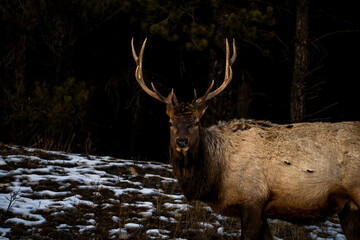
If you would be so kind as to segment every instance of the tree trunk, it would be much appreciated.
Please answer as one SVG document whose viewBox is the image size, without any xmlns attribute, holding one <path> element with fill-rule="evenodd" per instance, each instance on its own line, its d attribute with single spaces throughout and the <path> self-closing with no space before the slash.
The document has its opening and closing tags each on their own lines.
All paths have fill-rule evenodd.
<svg viewBox="0 0 360 240">
<path fill-rule="evenodd" d="M 309 44 L 308 39 L 309 31 L 308 18 L 309 0 L 297 0 L 296 5 L 296 28 L 294 61 L 293 78 L 291 84 L 290 114 L 291 122 L 299 122 L 303 120 L 305 112 L 305 103 L 306 97 L 305 90 L 306 84 L 305 79 L 308 72 L 309 62 Z"/>
</svg>

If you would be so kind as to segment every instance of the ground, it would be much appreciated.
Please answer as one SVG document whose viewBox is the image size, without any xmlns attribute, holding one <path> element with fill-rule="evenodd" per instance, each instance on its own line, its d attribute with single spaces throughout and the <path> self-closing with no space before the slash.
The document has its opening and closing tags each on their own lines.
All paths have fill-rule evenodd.
<svg viewBox="0 0 360 240">
<path fill-rule="evenodd" d="M 106 156 L 87 156 L 0 144 L 0 239 L 185 239 L 239 239 L 241 232 L 241 225 L 239 219 L 226 217 L 214 213 L 211 208 L 198 201 L 188 202 L 182 194 L 172 174 L 172 169 L 170 165 L 156 162 L 146 162 L 118 159 Z M 277 239 L 345 239 L 338 220 L 334 218 L 318 225 L 299 226 L 276 220 L 269 220 L 272 231 Z"/>
</svg>

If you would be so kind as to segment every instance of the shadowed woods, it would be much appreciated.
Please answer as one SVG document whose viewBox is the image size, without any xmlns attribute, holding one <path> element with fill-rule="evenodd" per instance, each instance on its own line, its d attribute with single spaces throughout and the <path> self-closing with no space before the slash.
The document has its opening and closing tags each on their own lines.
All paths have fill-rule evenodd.
<svg viewBox="0 0 360 240">
<path fill-rule="evenodd" d="M 134 80 L 135 66 L 129 44 L 134 36 L 134 46 L 140 48 L 141 42 L 147 37 L 149 41 L 144 59 L 146 63 L 143 73 L 148 85 L 152 82 L 160 93 L 168 93 L 174 88 L 179 101 L 191 102 L 194 88 L 201 97 L 214 79 L 214 89 L 218 88 L 224 75 L 225 63 L 225 38 L 236 39 L 238 51 L 237 61 L 232 66 L 234 76 L 229 86 L 223 92 L 209 102 L 208 114 L 204 116 L 203 123 L 207 127 L 218 121 L 244 117 L 281 123 L 289 123 L 291 119 L 292 86 L 300 86 L 302 121 L 338 121 L 359 119 L 359 97 L 354 78 L 357 74 L 360 36 L 358 19 L 359 5 L 357 1 L 317 1 L 309 4 L 307 13 L 308 25 L 296 29 L 297 3 L 301 1 L 271 3 L 242 1 L 158 1 L 97 0 L 35 1 L 24 2 L 3 0 L 0 4 L 0 30 L 0 142 L 75 152 L 101 154 L 145 160 L 167 161 L 168 157 L 167 145 L 169 132 L 164 114 L 164 106 L 148 99 Z M 295 59 L 295 53 L 303 54 L 295 50 L 301 36 L 306 36 L 304 50 L 308 52 L 306 66 L 301 67 Z M 301 85 L 292 85 L 292 79 L 299 75 Z"/>
</svg>

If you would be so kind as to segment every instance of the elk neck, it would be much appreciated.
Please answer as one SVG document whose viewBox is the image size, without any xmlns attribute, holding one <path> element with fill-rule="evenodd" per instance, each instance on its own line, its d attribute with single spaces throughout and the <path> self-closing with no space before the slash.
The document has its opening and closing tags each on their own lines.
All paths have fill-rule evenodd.
<svg viewBox="0 0 360 240">
<path fill-rule="evenodd" d="M 208 129 L 203 128 L 199 126 L 200 135 L 198 143 L 192 148 L 185 152 L 178 152 L 174 146 L 170 146 L 170 157 L 173 168 L 174 174 L 184 194 L 189 201 L 194 200 L 200 200 L 206 202 L 216 202 L 218 199 L 222 176 L 221 177 L 222 168 L 221 161 L 223 158 L 221 151 L 216 150 L 221 148 L 221 141 L 218 136 Z"/>
</svg>

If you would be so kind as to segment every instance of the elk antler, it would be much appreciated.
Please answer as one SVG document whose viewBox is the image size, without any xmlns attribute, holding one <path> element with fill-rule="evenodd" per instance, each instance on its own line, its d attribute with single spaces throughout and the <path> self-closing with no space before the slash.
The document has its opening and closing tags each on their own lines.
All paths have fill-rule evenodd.
<svg viewBox="0 0 360 240">
<path fill-rule="evenodd" d="M 202 97 L 195 100 L 195 105 L 200 105 L 213 98 L 223 91 L 230 82 L 232 78 L 232 69 L 231 67 L 235 60 L 237 56 L 235 43 L 235 39 L 233 39 L 233 54 L 230 60 L 230 53 L 228 40 L 226 37 L 226 60 L 225 73 L 225 77 L 223 82 L 220 87 L 215 90 L 211 92 L 210 92 L 213 87 L 214 83 L 214 79 L 212 82 L 210 86 L 203 96 Z"/>
<path fill-rule="evenodd" d="M 167 104 L 169 104 L 173 101 L 171 101 L 173 95 L 174 95 L 173 91 L 170 93 L 168 98 L 166 98 L 159 93 L 154 86 L 152 82 L 151 83 L 151 84 L 153 91 L 148 88 L 145 83 L 143 78 L 142 67 L 142 63 L 144 51 L 147 39 L 147 37 L 144 41 L 141 48 L 139 57 L 138 57 L 134 48 L 133 39 L 133 37 L 131 41 L 132 50 L 132 54 L 137 66 L 135 73 L 135 77 L 137 81 L 141 87 L 147 94 L 156 99 Z"/>
</svg>

